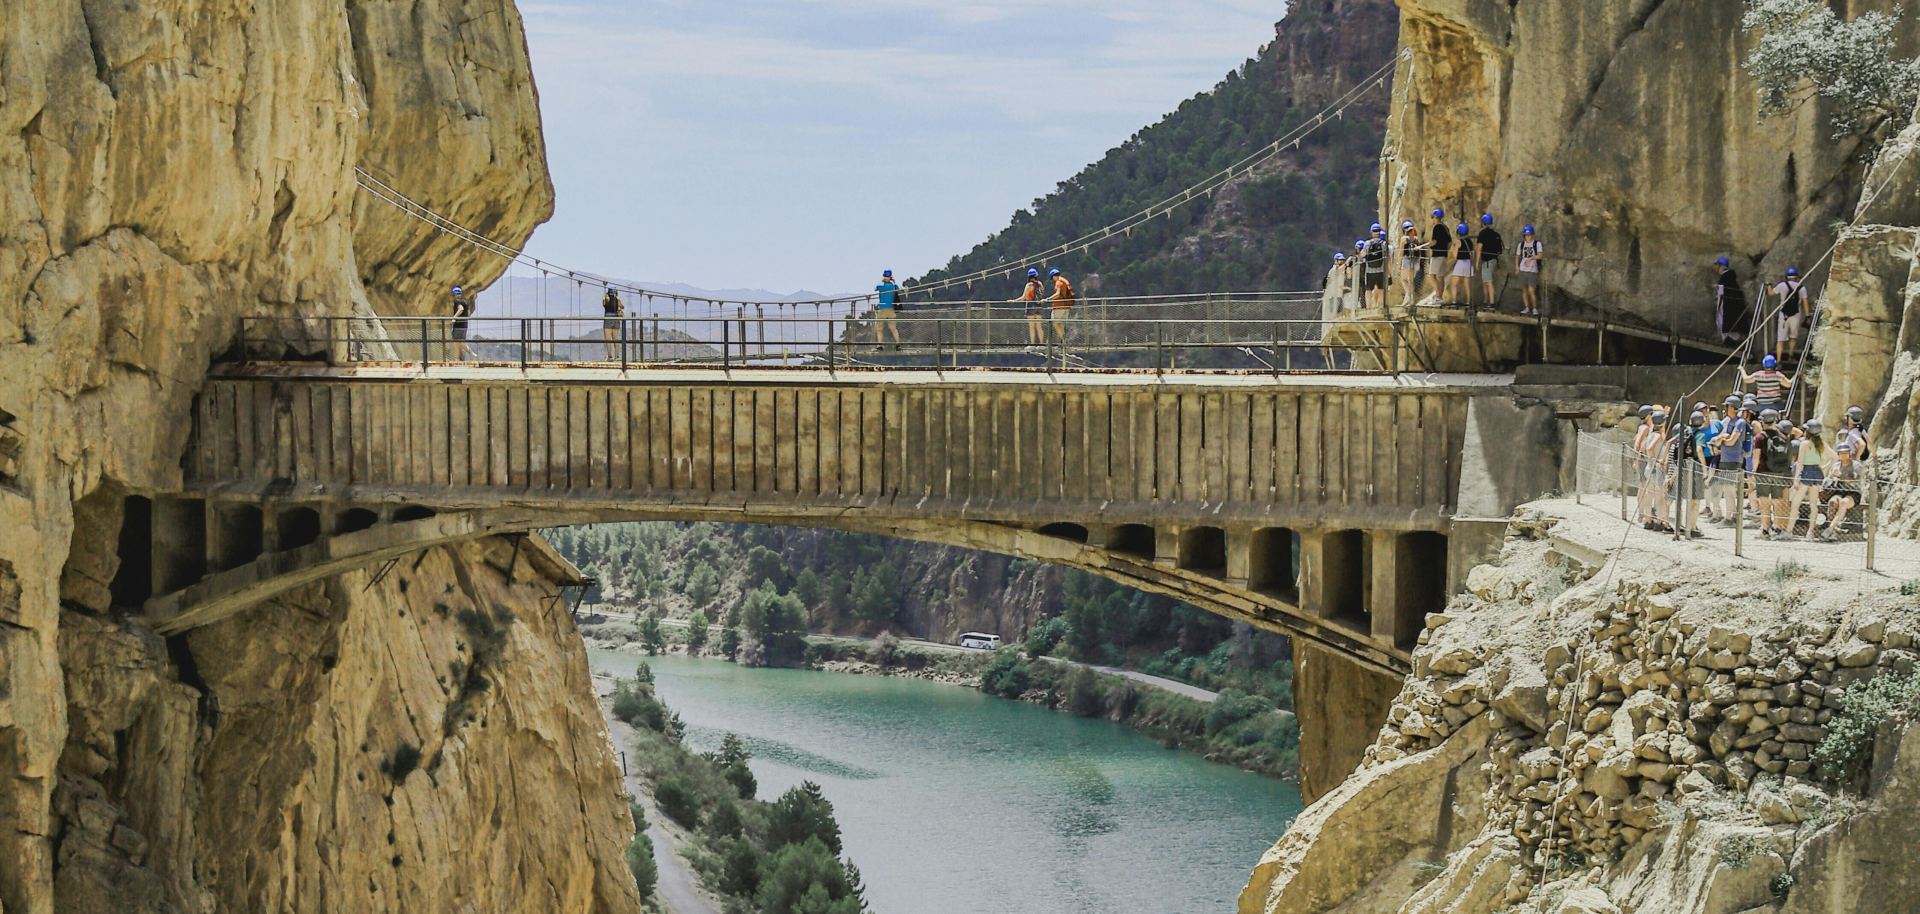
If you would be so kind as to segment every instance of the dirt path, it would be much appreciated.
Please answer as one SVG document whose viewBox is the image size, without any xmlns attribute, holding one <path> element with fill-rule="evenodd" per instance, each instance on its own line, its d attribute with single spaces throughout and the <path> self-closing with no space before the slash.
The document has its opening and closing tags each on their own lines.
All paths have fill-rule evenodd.
<svg viewBox="0 0 1920 914">
<path fill-rule="evenodd" d="M 625 777 L 626 790 L 645 810 L 648 825 L 647 834 L 653 845 L 653 854 L 658 873 L 654 899 L 670 914 L 720 914 L 719 904 L 701 890 L 691 865 L 677 854 L 678 843 L 685 835 L 661 814 L 637 772 L 629 764 Z M 603 696 L 601 707 L 618 757 L 627 750 L 636 734 L 631 726 L 612 717 L 605 697 L 613 688 L 613 679 L 595 675 L 596 690 Z"/>
</svg>

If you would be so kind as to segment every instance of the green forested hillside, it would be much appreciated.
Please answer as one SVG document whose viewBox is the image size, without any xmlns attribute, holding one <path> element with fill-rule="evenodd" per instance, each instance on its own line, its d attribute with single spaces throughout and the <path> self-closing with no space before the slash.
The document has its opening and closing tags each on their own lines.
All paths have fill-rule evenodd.
<svg viewBox="0 0 1920 914">
<path fill-rule="evenodd" d="M 1392 58 L 1398 22 L 1391 0 L 1299 0 L 1278 27 L 1276 39 L 1211 90 L 1195 96 L 1026 208 L 1015 212 L 1007 227 L 919 281 L 930 282 L 1015 260 L 1094 231 L 1172 195 L 1270 143 Z M 1200 291 L 1317 289 L 1333 250 L 1350 246 L 1375 216 L 1378 158 L 1384 134 L 1385 91 L 1376 91 L 1249 179 L 1238 179 L 1210 198 L 1196 199 L 1173 213 L 1058 263 L 1029 265 L 1062 268 L 1089 294 L 1121 295 Z M 1016 277 L 944 290 L 934 296 L 943 299 L 1012 297 L 1023 280 Z"/>
</svg>

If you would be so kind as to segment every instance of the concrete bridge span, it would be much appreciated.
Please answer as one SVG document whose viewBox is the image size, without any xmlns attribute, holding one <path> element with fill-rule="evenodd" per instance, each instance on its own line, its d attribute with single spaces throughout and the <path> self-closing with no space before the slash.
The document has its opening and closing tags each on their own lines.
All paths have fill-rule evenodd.
<svg viewBox="0 0 1920 914">
<path fill-rule="evenodd" d="M 1552 447 L 1532 453 L 1554 426 L 1550 410 L 1517 407 L 1498 376 L 1295 376 L 1125 373 L 1056 375 L 972 370 L 805 371 L 437 369 L 430 378 L 403 369 L 246 366 L 211 381 L 197 403 L 183 491 L 156 504 L 154 589 L 147 611 L 163 631 L 176 632 L 227 617 L 301 582 L 450 540 L 576 523 L 637 519 L 701 519 L 823 526 L 968 546 L 1078 567 L 1308 641 L 1380 673 L 1402 672 L 1425 613 L 1437 609 L 1494 537 L 1487 527 L 1554 473 Z M 206 535 L 168 545 L 164 529 L 202 529 Z"/>
</svg>

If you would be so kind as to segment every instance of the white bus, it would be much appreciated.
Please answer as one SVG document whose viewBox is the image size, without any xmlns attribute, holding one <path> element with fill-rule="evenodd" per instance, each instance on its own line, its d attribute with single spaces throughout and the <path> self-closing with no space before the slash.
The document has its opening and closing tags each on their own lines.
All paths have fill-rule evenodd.
<svg viewBox="0 0 1920 914">
<path fill-rule="evenodd" d="M 1001 643 L 1001 639 L 999 635 L 977 632 L 964 632 L 959 635 L 958 640 L 959 646 L 970 649 L 993 650 L 997 649 Z"/>
</svg>

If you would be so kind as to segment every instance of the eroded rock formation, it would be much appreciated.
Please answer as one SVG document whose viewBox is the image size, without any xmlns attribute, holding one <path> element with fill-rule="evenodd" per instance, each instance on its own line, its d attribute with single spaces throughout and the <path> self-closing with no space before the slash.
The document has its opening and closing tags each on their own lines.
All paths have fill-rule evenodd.
<svg viewBox="0 0 1920 914">
<path fill-rule="evenodd" d="M 1426 213 L 1437 205 L 1476 230 L 1481 212 L 1494 213 L 1510 246 L 1524 223 L 1537 224 L 1548 253 L 1542 280 L 1550 307 L 1573 308 L 1701 335 L 1713 327 L 1709 293 L 1713 258 L 1729 256 L 1744 279 L 1810 263 L 1833 241 L 1833 224 L 1851 213 L 1861 188 L 1860 141 L 1834 138 L 1818 103 L 1791 116 L 1760 121 L 1755 88 L 1740 64 L 1751 43 L 1739 30 L 1743 0 L 1501 3 L 1484 0 L 1401 0 L 1401 59 L 1383 154 L 1381 185 L 1382 215 L 1427 225 Z M 1837 4 L 1845 16 L 1893 7 L 1883 0 L 1854 0 Z"/>
<path fill-rule="evenodd" d="M 508 0 L 298 0 L 264 5 L 213 0 L 58 3 L 9 2 L 0 28 L 0 534 L 0 911 L 631 910 L 637 899 L 618 856 L 625 814 L 570 623 L 533 599 L 544 583 L 523 568 L 515 584 L 485 563 L 497 544 L 428 553 L 372 586 L 351 574 L 221 625 L 163 641 L 116 594 L 121 498 L 177 487 L 191 395 L 243 316 L 315 317 L 368 311 L 427 313 L 450 281 L 485 282 L 500 265 L 355 193 L 356 165 L 500 239 L 522 240 L 552 207 L 520 18 Z"/>
<path fill-rule="evenodd" d="M 1606 569 L 1591 567 L 1548 540 L 1553 519 L 1518 520 L 1499 563 L 1475 569 L 1468 594 L 1429 620 L 1410 676 L 1356 774 L 1307 810 L 1261 861 L 1240 901 L 1242 912 L 1376 912 L 1482 914 L 1505 911 L 1686 913 L 1903 911 L 1920 901 L 1920 876 L 1880 862 L 1920 839 L 1911 811 L 1920 770 L 1920 730 L 1891 727 L 1853 749 L 1873 762 L 1834 787 L 1815 760 L 1849 685 L 1888 675 L 1909 676 L 1920 661 L 1920 616 L 1893 591 L 1856 598 L 1838 576 L 1738 568 L 1707 578 L 1687 562 L 1637 553 Z"/>
</svg>

